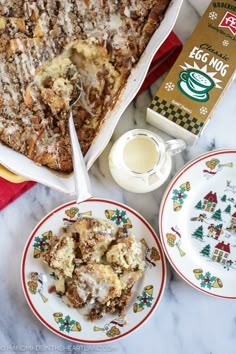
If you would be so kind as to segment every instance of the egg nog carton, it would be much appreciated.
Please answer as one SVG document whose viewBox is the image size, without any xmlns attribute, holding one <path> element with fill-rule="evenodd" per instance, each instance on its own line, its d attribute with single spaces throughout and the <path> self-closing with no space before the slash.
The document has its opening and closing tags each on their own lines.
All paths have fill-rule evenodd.
<svg viewBox="0 0 236 354">
<path fill-rule="evenodd" d="M 193 144 L 200 135 L 210 118 L 217 103 L 235 76 L 236 70 L 236 0 L 229 0 L 227 1 L 212 1 L 196 28 L 184 47 L 173 67 L 153 99 L 151 104 L 147 110 L 146 121 L 173 136 L 184 139 L 189 144 Z"/>
</svg>

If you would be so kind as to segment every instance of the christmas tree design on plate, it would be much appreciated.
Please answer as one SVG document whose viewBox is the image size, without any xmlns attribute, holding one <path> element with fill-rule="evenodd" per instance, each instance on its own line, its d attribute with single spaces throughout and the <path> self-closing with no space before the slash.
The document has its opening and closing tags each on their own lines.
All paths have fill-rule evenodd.
<svg viewBox="0 0 236 354">
<path fill-rule="evenodd" d="M 231 212 L 231 205 L 229 204 L 224 211 L 225 213 L 230 214 Z"/>
<path fill-rule="evenodd" d="M 201 199 L 195 206 L 195 208 L 201 210 L 202 208 L 202 204 Z"/>
<path fill-rule="evenodd" d="M 203 235 L 203 227 L 202 225 L 200 226 L 193 232 L 192 237 L 196 238 L 197 239 L 202 241 L 204 236 Z"/>
<path fill-rule="evenodd" d="M 222 202 L 226 202 L 227 198 L 226 194 L 224 194 L 221 199 Z"/>
<path fill-rule="evenodd" d="M 213 213 L 212 218 L 215 220 L 222 221 L 221 210 L 222 209 L 218 209 Z"/>
<path fill-rule="evenodd" d="M 200 254 L 202 254 L 204 256 L 210 257 L 210 250 L 211 252 L 210 244 L 206 245 L 200 252 Z"/>
<path fill-rule="evenodd" d="M 214 263 L 215 269 L 224 269 L 228 271 L 236 269 L 236 250 L 235 246 L 236 238 L 236 213 L 235 209 L 236 207 L 235 200 L 230 193 L 232 190 L 227 189 L 222 193 L 220 195 L 219 190 L 211 190 L 199 197 L 194 204 L 195 214 L 189 220 L 196 222 L 195 228 L 191 229 L 191 238 L 205 243 L 202 247 L 200 242 L 196 243 L 196 240 L 194 246 L 203 260 L 204 257 L 206 262 Z M 207 286 L 208 283 L 210 284 L 214 284 L 213 278 L 206 272 L 205 276 L 203 273 L 199 277 L 202 281 L 201 287 Z M 198 210 L 198 215 L 196 215 L 196 210 Z M 209 286 L 213 287 L 213 285 L 208 285 Z"/>
</svg>

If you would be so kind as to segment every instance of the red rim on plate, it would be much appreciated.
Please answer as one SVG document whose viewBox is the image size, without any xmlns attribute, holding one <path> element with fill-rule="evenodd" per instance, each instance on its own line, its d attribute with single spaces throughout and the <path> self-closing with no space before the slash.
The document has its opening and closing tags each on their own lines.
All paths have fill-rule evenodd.
<svg viewBox="0 0 236 354">
<path fill-rule="evenodd" d="M 42 219 L 32 232 L 27 242 L 23 253 L 21 271 L 22 283 L 24 294 L 31 309 L 38 319 L 50 330 L 60 336 L 75 342 L 94 344 L 113 341 L 121 338 L 131 333 L 142 325 L 150 316 L 160 302 L 164 291 L 166 280 L 166 267 L 164 254 L 159 241 L 153 229 L 142 216 L 131 208 L 123 204 L 115 202 L 110 200 L 93 198 L 78 205 L 74 202 L 67 203 L 55 209 Z M 69 208 L 73 208 L 77 206 L 78 208 L 85 207 L 85 208 L 95 209 L 99 206 L 100 211 L 104 207 L 114 210 L 125 212 L 134 223 L 133 227 L 142 226 L 142 236 L 145 231 L 150 240 L 145 239 L 152 247 L 157 249 L 159 254 L 159 258 L 158 262 L 149 259 L 149 263 L 144 272 L 144 278 L 149 276 L 148 283 L 155 283 L 155 296 L 150 296 L 150 307 L 139 308 L 140 312 L 131 314 L 132 309 L 128 309 L 131 321 L 131 327 L 122 326 L 122 330 L 119 329 L 120 324 L 116 325 L 120 333 L 111 338 L 102 327 L 100 319 L 97 327 L 97 322 L 93 323 L 87 322 L 83 323 L 84 320 L 78 314 L 77 310 L 69 308 L 71 317 L 74 316 L 82 324 L 82 328 L 81 332 L 73 332 L 67 323 L 67 332 L 71 334 L 66 333 L 64 324 L 59 328 L 58 323 L 52 320 L 52 317 L 45 315 L 45 310 L 47 305 L 47 313 L 51 311 L 50 304 L 52 302 L 56 302 L 59 309 L 63 305 L 65 310 L 66 305 L 62 304 L 61 299 L 55 299 L 55 294 L 49 294 L 44 290 L 46 297 L 50 298 L 44 305 L 36 291 L 33 295 L 29 288 L 29 273 L 35 269 L 29 268 L 31 261 L 37 271 L 37 263 L 42 264 L 39 259 L 35 260 L 33 256 L 33 247 L 35 247 L 35 238 L 39 239 L 45 229 L 46 224 L 50 225 L 50 221 Z M 87 327 L 86 334 L 92 327 L 100 328 L 101 338 L 96 338 L 97 332 L 90 331 L 91 338 L 83 338 L 83 327 Z M 158 283 L 156 280 L 155 272 L 159 276 Z M 110 322 L 114 325 L 114 320 Z M 147 247 L 148 252 L 151 250 Z M 54 222 L 58 223 L 58 219 Z M 54 297 L 52 301 L 50 297 Z M 92 339 L 94 337 L 97 339 Z"/>
<path fill-rule="evenodd" d="M 236 270 L 236 241 L 236 229 L 232 223 L 232 219 L 236 218 L 236 193 L 233 197 L 236 192 L 236 179 L 232 180 L 236 165 L 236 149 L 226 149 L 208 152 L 191 161 L 181 169 L 171 181 L 164 195 L 161 203 L 159 221 L 160 236 L 163 248 L 170 263 L 177 273 L 189 284 L 198 290 L 209 295 L 229 299 L 236 299 L 236 288 L 233 284 Z"/>
</svg>

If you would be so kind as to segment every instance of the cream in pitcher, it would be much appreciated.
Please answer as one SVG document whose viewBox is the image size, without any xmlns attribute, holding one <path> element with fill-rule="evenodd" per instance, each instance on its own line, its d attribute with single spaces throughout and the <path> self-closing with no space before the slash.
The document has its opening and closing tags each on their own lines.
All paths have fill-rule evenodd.
<svg viewBox="0 0 236 354">
<path fill-rule="evenodd" d="M 185 45 L 180 55 L 155 96 L 147 111 L 147 121 L 151 124 L 173 136 L 184 139 L 188 144 L 192 144 L 197 140 L 210 117 L 217 103 L 228 86 L 235 76 L 236 68 L 236 0 L 229 0 L 227 1 L 212 1 L 193 33 Z"/>
<path fill-rule="evenodd" d="M 172 156 L 182 151 L 186 146 L 184 141 L 180 139 L 171 140 L 167 142 L 165 142 L 156 134 L 148 130 L 142 129 L 134 129 L 121 136 L 113 145 L 109 155 L 109 168 L 114 179 L 120 186 L 129 191 L 137 193 L 142 193 L 149 192 L 161 186 L 166 180 L 171 172 L 172 162 Z"/>
</svg>

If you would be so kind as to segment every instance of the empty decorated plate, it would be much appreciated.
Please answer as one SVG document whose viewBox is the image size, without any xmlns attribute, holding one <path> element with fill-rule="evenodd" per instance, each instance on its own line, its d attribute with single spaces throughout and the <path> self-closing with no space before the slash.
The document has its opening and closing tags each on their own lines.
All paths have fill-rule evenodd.
<svg viewBox="0 0 236 354">
<path fill-rule="evenodd" d="M 132 209 L 122 204 L 102 199 L 91 199 L 78 205 L 74 202 L 67 203 L 54 210 L 41 221 L 32 232 L 25 247 L 22 260 L 22 282 L 24 293 L 30 307 L 39 320 L 49 329 L 55 333 L 65 338 L 76 342 L 89 343 L 99 343 L 112 341 L 125 336 L 140 327 L 150 316 L 160 302 L 164 289 L 166 278 L 166 266 L 163 252 L 155 232 L 143 217 Z M 114 314 L 106 314 L 100 319 L 94 322 L 89 321 L 80 311 L 65 304 L 60 296 L 53 290 L 56 276 L 52 269 L 42 260 L 42 254 L 48 246 L 49 240 L 53 235 L 57 235 L 60 229 L 76 222 L 82 216 L 89 216 L 105 220 L 119 227 L 128 234 L 133 233 L 141 243 L 142 251 L 145 262 L 143 275 L 134 285 L 132 289 L 132 295 L 125 313 L 121 316 Z"/>
<path fill-rule="evenodd" d="M 219 297 L 236 299 L 236 286 L 235 282 L 236 270 L 236 150 L 217 150 L 203 155 L 188 163 L 175 177 L 168 188 L 163 198 L 160 211 L 160 228 L 161 240 L 166 254 L 170 262 L 179 275 L 191 285 L 205 293 Z"/>
</svg>

